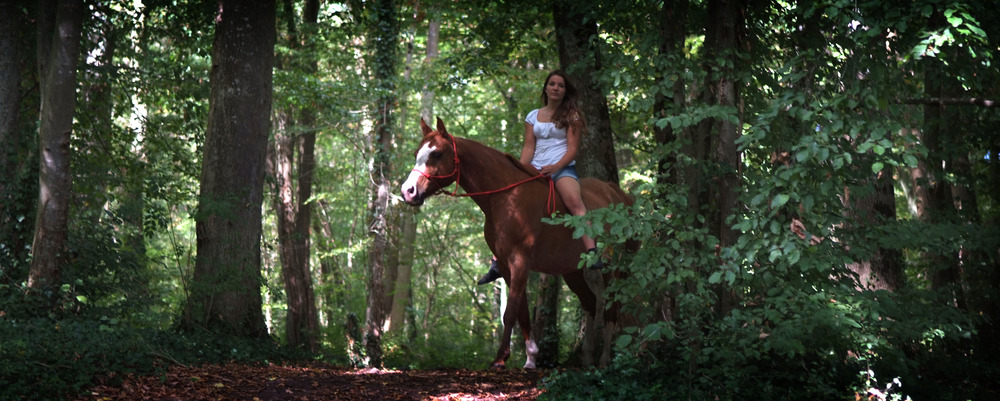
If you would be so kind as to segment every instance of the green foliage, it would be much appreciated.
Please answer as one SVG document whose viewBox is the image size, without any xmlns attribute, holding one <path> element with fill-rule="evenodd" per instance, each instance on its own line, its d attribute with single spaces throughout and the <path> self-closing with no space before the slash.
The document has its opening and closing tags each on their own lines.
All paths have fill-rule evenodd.
<svg viewBox="0 0 1000 401">
<path fill-rule="evenodd" d="M 626 393 L 629 399 L 817 399 L 843 398 L 855 392 L 864 393 L 878 384 L 865 377 L 877 375 L 883 383 L 895 383 L 892 391 L 951 399 L 981 398 L 990 392 L 988 373 L 997 371 L 996 364 L 974 352 L 959 358 L 955 353 L 970 347 L 981 321 L 944 302 L 947 293 L 914 288 L 894 293 L 856 290 L 843 266 L 845 255 L 813 246 L 804 247 L 802 239 L 787 239 L 789 248 L 763 248 L 765 257 L 719 265 L 711 246 L 701 250 L 685 247 L 682 238 L 711 243 L 704 233 L 676 229 L 690 225 L 677 223 L 640 198 L 627 219 L 619 218 L 623 211 L 612 209 L 587 214 L 595 221 L 613 224 L 602 238 L 611 243 L 637 236 L 643 239 L 643 249 L 612 266 L 628 275 L 611 286 L 611 295 L 642 325 L 627 327 L 615 343 L 619 353 L 612 365 L 599 371 L 567 371 L 550 376 L 545 385 L 549 399 L 620 399 Z M 720 293 L 740 293 L 742 303 L 729 314 L 719 317 L 716 312 Z M 744 235 L 737 246 L 722 251 L 722 255 L 755 255 L 760 245 L 750 239 L 758 236 Z M 670 321 L 649 321 L 665 311 L 675 317 Z M 663 294 L 660 300 L 647 294 Z M 955 358 L 942 367 L 945 358 Z"/>
<path fill-rule="evenodd" d="M 700 37 L 689 35 L 680 53 L 658 54 L 659 38 L 641 34 L 630 20 L 649 18 L 649 10 L 614 10 L 602 38 L 609 55 L 600 78 L 612 95 L 612 115 L 621 114 L 621 131 L 635 132 L 632 155 L 645 158 L 629 176 L 635 207 L 592 211 L 584 218 L 551 219 L 596 237 L 614 248 L 613 270 L 626 274 L 608 289 L 632 320 L 616 342 L 619 354 L 608 369 L 553 374 L 545 384 L 550 399 L 620 399 L 623 388 L 629 399 L 842 399 L 882 391 L 881 399 L 901 399 L 908 395 L 931 399 L 988 399 L 996 391 L 989 376 L 997 371 L 989 311 L 995 309 L 996 252 L 999 236 L 993 219 L 983 224 L 966 216 L 936 216 L 936 223 L 911 221 L 909 212 L 900 207 L 899 221 L 867 220 L 851 209 L 853 202 L 876 193 L 876 177 L 910 170 L 927 157 L 927 148 L 910 133 L 918 109 L 897 100 L 923 96 L 921 84 L 909 71 L 920 70 L 907 54 L 942 58 L 950 74 L 975 96 L 980 85 L 996 87 L 991 51 L 982 46 L 985 13 L 967 12 L 979 4 L 915 2 L 910 9 L 873 3 L 833 2 L 790 8 L 782 4 L 747 10 L 746 65 L 737 67 L 746 85 L 739 95 L 745 102 L 740 111 L 705 104 L 690 94 L 682 107 L 669 103 L 664 113 L 644 120 L 634 115 L 651 116 L 656 94 L 671 95 L 673 81 L 686 82 L 688 94 L 699 91 L 706 61 L 698 52 Z M 679 169 L 694 168 L 714 180 L 719 167 L 688 156 L 682 132 L 719 119 L 742 124 L 741 207 L 724 221 L 740 234 L 735 243 L 723 246 L 710 229 L 711 205 L 692 211 L 688 201 L 696 183 L 683 184 Z M 865 263 L 886 250 L 905 254 L 906 283 L 894 292 L 861 290 L 853 266 Z M 963 288 L 930 289 L 927 279 L 957 256 L 963 255 Z M 980 107 L 962 111 L 968 122 L 950 129 L 983 145 L 981 124 L 994 119 Z M 975 162 L 975 188 L 983 204 L 994 204 L 993 196 L 982 196 L 990 182 L 987 163 Z M 653 143 L 652 128 L 671 128 L 682 140 L 664 144 Z M 983 154 L 964 143 L 952 145 L 944 159 Z M 688 25 L 704 27 L 701 5 L 690 4 Z M 643 247 L 636 253 L 620 252 L 628 239 L 641 239 Z M 940 15 L 947 25 L 927 30 L 932 14 Z M 790 228 L 796 221 L 804 224 L 803 238 Z M 956 305 L 955 296 L 969 300 L 976 305 Z M 992 205 L 972 211 L 993 214 Z M 964 179 L 955 174 L 943 179 L 953 182 Z M 950 255 L 936 260 L 921 255 Z M 664 171 L 680 177 L 657 175 Z"/>
<path fill-rule="evenodd" d="M 59 318 L 46 317 L 21 319 L 8 315 L 0 317 L 0 384 L 4 389 L 1 399 L 62 399 L 76 396 L 98 382 L 116 384 L 127 374 L 148 375 L 161 373 L 171 364 L 214 364 L 230 362 L 260 363 L 310 360 L 311 356 L 295 350 L 283 348 L 272 342 L 204 335 L 184 335 L 152 329 L 140 329 L 130 325 L 126 317 L 95 316 L 88 312 Z"/>
</svg>

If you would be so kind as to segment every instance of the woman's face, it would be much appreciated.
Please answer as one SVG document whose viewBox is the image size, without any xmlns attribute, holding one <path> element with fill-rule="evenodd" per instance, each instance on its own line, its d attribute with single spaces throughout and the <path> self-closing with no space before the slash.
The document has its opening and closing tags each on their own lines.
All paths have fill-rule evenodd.
<svg viewBox="0 0 1000 401">
<path fill-rule="evenodd" d="M 545 93 L 549 101 L 550 100 L 561 101 L 565 95 L 566 88 L 565 87 L 565 80 L 561 76 L 557 75 L 552 75 L 548 80 L 545 86 Z"/>
</svg>

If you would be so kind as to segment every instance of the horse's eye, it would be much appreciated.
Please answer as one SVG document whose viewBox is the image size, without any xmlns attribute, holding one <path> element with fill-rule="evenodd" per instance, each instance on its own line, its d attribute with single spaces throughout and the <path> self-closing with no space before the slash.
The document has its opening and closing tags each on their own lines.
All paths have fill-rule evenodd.
<svg viewBox="0 0 1000 401">
<path fill-rule="evenodd" d="M 435 159 L 439 159 L 441 156 L 441 152 L 439 151 L 435 151 L 430 153 L 430 158 Z"/>
</svg>

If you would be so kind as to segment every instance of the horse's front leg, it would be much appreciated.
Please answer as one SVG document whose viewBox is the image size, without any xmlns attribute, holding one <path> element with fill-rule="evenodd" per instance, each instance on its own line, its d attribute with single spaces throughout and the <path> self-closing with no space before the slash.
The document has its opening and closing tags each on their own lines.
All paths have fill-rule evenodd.
<svg viewBox="0 0 1000 401">
<path fill-rule="evenodd" d="M 492 362 L 491 367 L 501 369 L 505 368 L 505 364 L 510 355 L 510 343 L 515 322 L 521 320 L 523 330 L 526 326 L 530 334 L 530 322 L 527 318 L 528 314 L 527 308 L 526 295 L 527 271 L 522 268 L 515 268 L 515 264 L 511 264 L 509 278 L 507 281 L 509 288 L 507 306 L 503 316 L 503 331 L 498 351 L 495 360 Z"/>
<path fill-rule="evenodd" d="M 491 364 L 491 368 L 498 369 L 503 369 L 507 366 L 505 364 L 510 355 L 510 341 L 512 334 L 513 325 L 516 318 L 515 313 L 512 309 L 510 303 L 510 295 L 508 295 L 508 304 L 503 316 L 503 330 L 498 350 L 495 359 Z"/>
</svg>

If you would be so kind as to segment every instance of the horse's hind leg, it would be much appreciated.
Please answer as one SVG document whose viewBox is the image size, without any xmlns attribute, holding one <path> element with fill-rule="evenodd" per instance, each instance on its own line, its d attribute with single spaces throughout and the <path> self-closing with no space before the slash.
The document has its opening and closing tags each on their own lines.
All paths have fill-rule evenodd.
<svg viewBox="0 0 1000 401">
<path fill-rule="evenodd" d="M 584 366 L 592 366 L 594 361 L 593 357 L 594 353 L 596 339 L 595 322 L 597 300 L 595 295 L 587 284 L 582 271 L 577 271 L 563 276 L 564 280 L 569 288 L 575 293 L 580 301 L 585 313 L 585 324 L 584 337 L 581 347 L 582 349 L 581 362 Z"/>
<path fill-rule="evenodd" d="M 528 303 L 524 301 L 518 311 L 518 322 L 522 329 L 522 334 L 525 340 L 526 360 L 523 369 L 536 369 L 535 361 L 538 353 L 538 348 L 535 342 L 531 336 L 531 324 Z"/>
</svg>

